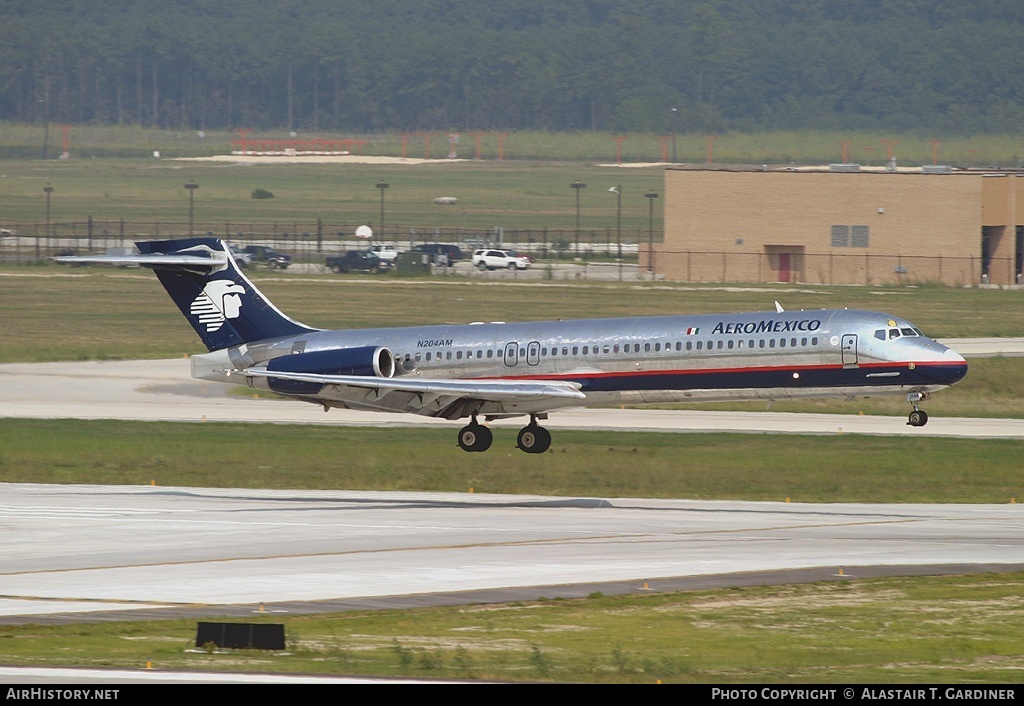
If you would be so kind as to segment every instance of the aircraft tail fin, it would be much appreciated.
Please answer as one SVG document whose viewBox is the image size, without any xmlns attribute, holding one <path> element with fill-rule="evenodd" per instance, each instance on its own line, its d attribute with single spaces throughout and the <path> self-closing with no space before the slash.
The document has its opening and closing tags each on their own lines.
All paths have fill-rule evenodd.
<svg viewBox="0 0 1024 706">
<path fill-rule="evenodd" d="M 226 244 L 218 238 L 202 237 L 159 241 L 141 241 L 136 243 L 142 255 L 125 258 L 136 264 L 153 269 L 170 296 L 210 351 L 259 340 L 300 334 L 315 330 L 289 318 L 274 306 L 241 271 Z"/>
</svg>

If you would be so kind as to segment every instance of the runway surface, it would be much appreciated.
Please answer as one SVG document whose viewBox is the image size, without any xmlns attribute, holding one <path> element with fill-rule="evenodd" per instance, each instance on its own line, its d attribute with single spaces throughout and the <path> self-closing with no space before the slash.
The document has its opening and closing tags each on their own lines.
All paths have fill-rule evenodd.
<svg viewBox="0 0 1024 706">
<path fill-rule="evenodd" d="M 474 495 L 469 493 L 297 491 L 26 484 L 0 484 L 0 597 L 0 622 L 14 622 L 16 617 L 114 612 L 117 617 L 223 614 L 284 613 L 580 596 L 596 590 L 613 594 L 706 585 L 861 577 L 886 573 L 941 572 L 936 565 L 957 565 L 956 572 L 1024 566 L 1024 505 L 867 505 Z"/>
<path fill-rule="evenodd" d="M 300 612 L 579 596 L 595 591 L 612 593 L 895 574 L 999 570 L 1024 567 L 1024 505 L 920 505 L 804 504 L 609 498 L 566 498 L 453 494 L 0 484 L 0 623 L 175 615 L 251 615 L 255 612 Z M 188 360 L 0 365 L 0 417 L 255 421 L 357 425 L 443 425 L 454 433 L 455 423 L 408 416 L 334 411 L 326 414 L 313 405 L 226 395 L 225 386 L 191 380 Z M 908 428 L 901 417 L 580 409 L 552 415 L 549 427 L 624 430 L 900 434 L 1024 438 L 1022 420 L 933 418 L 925 428 Z M 970 343 L 970 355 L 1022 355 L 1024 340 Z"/>
</svg>

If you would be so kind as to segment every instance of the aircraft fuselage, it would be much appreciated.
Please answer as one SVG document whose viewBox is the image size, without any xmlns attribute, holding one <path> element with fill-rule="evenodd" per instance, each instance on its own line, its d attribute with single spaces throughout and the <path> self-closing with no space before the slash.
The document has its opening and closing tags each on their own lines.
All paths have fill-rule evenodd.
<svg viewBox="0 0 1024 706">
<path fill-rule="evenodd" d="M 958 354 L 924 335 L 906 321 L 875 312 L 851 310 L 814 310 L 759 313 L 646 317 L 518 323 L 491 323 L 317 332 L 244 347 L 249 366 L 286 354 L 377 346 L 391 350 L 397 363 L 396 376 L 500 380 L 555 380 L 576 383 L 587 398 L 573 404 L 591 404 L 867 396 L 883 394 L 930 393 L 959 381 L 966 373 L 966 363 Z M 304 390 L 287 389 L 273 378 L 252 379 L 253 386 L 308 398 L 319 398 L 319 386 L 310 383 Z M 483 415 L 514 412 L 497 403 L 480 407 Z M 514 413 L 526 413 L 520 405 Z"/>
</svg>

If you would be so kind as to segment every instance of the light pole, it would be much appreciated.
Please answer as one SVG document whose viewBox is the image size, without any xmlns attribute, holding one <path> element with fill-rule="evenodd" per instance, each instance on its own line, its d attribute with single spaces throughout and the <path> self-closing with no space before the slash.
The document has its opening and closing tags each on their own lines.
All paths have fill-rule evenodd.
<svg viewBox="0 0 1024 706">
<path fill-rule="evenodd" d="M 672 122 L 671 130 L 672 156 L 672 162 L 677 163 L 676 139 L 678 108 L 671 108 Z"/>
<path fill-rule="evenodd" d="M 383 181 L 378 181 L 375 186 L 380 190 L 380 222 L 379 231 L 382 241 L 384 237 L 384 226 L 385 204 L 385 190 L 389 188 L 389 184 Z"/>
<path fill-rule="evenodd" d="M 198 186 L 194 181 L 190 180 L 191 181 L 183 185 L 189 195 L 189 235 L 193 235 L 194 215 L 194 193 Z"/>
<path fill-rule="evenodd" d="M 44 160 L 48 159 L 49 125 L 49 93 L 48 89 L 49 85 L 47 81 L 45 91 L 45 98 L 38 101 L 42 103 L 44 123 L 44 132 L 42 152 L 42 157 Z"/>
<path fill-rule="evenodd" d="M 575 193 L 576 218 L 575 223 L 575 243 L 573 256 L 577 257 L 579 253 L 580 223 L 580 190 L 587 187 L 587 185 L 577 180 L 570 184 L 570 187 L 574 189 Z"/>
<path fill-rule="evenodd" d="M 622 200 L 621 184 L 609 188 L 609 192 L 615 193 L 617 197 L 617 223 L 616 227 L 617 237 L 618 259 L 619 281 L 622 281 L 623 277 L 621 229 Z"/>
<path fill-rule="evenodd" d="M 47 248 L 50 248 L 51 225 L 51 195 L 55 189 L 48 182 L 43 188 L 45 195 L 46 206 L 45 207 L 45 231 L 47 244 Z M 36 257 L 40 260 L 39 243 L 39 239 L 36 237 Z"/>
<path fill-rule="evenodd" d="M 653 219 L 653 210 L 654 200 L 658 198 L 659 194 L 653 191 L 649 191 L 645 193 L 645 195 L 649 202 L 649 233 L 648 272 L 653 280 L 653 277 Z"/>
</svg>

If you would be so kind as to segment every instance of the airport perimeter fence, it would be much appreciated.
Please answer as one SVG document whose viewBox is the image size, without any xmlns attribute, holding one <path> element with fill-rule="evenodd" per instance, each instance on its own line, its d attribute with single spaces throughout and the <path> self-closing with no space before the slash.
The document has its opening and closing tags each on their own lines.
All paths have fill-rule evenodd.
<svg viewBox="0 0 1024 706">
<path fill-rule="evenodd" d="M 112 249 L 133 248 L 135 241 L 209 235 L 222 238 L 233 246 L 266 245 L 291 255 L 295 262 L 321 263 L 323 257 L 354 249 L 365 249 L 369 243 L 394 245 L 398 250 L 409 250 L 418 245 L 430 243 L 444 243 L 458 245 L 468 259 L 474 249 L 495 248 L 528 253 L 540 259 L 598 258 L 636 260 L 642 242 L 645 248 L 652 235 L 647 231 L 632 229 L 576 230 L 556 229 L 471 229 L 387 225 L 381 233 L 376 227 L 371 242 L 354 235 L 360 224 L 340 224 L 323 222 L 262 223 L 162 222 L 87 219 L 82 221 L 10 224 L 0 227 L 0 265 L 36 261 L 63 254 L 104 254 Z"/>
<path fill-rule="evenodd" d="M 1023 257 L 1003 258 L 792 252 L 757 252 L 667 250 L 660 242 L 660 234 L 638 229 L 575 230 L 571 229 L 476 229 L 388 226 L 370 241 L 355 236 L 357 225 L 316 222 L 227 223 L 193 222 L 192 235 L 215 235 L 236 246 L 267 245 L 292 256 L 294 264 L 322 265 L 326 256 L 386 242 L 402 252 L 423 244 L 440 243 L 459 245 L 467 263 L 474 249 L 493 248 L 523 252 L 555 266 L 576 269 L 549 276 L 560 279 L 608 279 L 601 267 L 587 268 L 586 263 L 619 265 L 614 276 L 619 279 L 662 279 L 671 281 L 715 283 L 782 283 L 923 286 L 1023 285 Z M 188 236 L 189 223 L 86 219 L 81 221 L 11 224 L 0 227 L 0 265 L 30 265 L 58 255 L 123 253 L 134 249 L 134 241 Z M 653 238 L 655 247 L 652 255 L 649 244 Z M 623 277 L 622 264 L 628 268 Z"/>
</svg>

